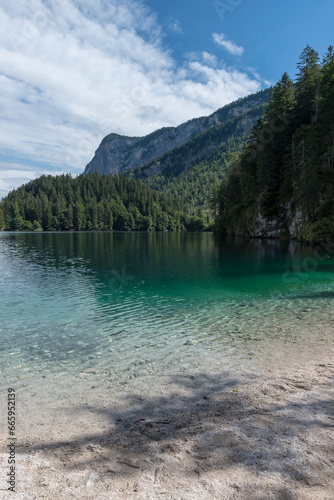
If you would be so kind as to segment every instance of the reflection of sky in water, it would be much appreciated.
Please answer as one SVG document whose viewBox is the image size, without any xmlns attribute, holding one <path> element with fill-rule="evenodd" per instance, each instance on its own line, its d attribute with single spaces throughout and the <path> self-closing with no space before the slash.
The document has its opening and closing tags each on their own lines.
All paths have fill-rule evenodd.
<svg viewBox="0 0 334 500">
<path fill-rule="evenodd" d="M 334 262 L 325 252 L 315 254 L 314 247 L 302 247 L 295 243 L 271 241 L 245 241 L 216 238 L 210 234 L 82 233 L 31 234 L 3 233 L 0 237 L 0 320 L 0 365 L 3 381 L 11 371 L 26 374 L 51 370 L 78 370 L 87 365 L 103 370 L 120 372 L 136 361 L 161 365 L 174 361 L 199 347 L 230 347 L 239 339 L 270 336 L 273 326 L 293 325 L 305 321 L 312 321 L 329 311 L 334 293 L 333 280 Z"/>
</svg>

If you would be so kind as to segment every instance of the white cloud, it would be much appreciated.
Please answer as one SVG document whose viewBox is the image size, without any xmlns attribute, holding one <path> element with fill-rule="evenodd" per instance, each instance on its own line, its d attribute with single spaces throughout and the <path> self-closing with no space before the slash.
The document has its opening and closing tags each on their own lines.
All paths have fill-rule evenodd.
<svg viewBox="0 0 334 500">
<path fill-rule="evenodd" d="M 0 161 L 0 199 L 6 195 L 10 190 L 15 189 L 33 179 L 43 175 L 59 175 L 68 171 L 59 169 L 52 169 L 46 165 L 42 167 L 40 166 L 26 166 L 25 164 Z"/>
<path fill-rule="evenodd" d="M 202 53 L 202 58 L 205 63 L 209 65 L 216 66 L 217 64 L 217 57 L 213 54 L 209 53 L 205 51 L 203 52 Z"/>
<path fill-rule="evenodd" d="M 213 33 L 213 38 L 215 42 L 219 45 L 223 47 L 227 50 L 232 54 L 235 55 L 240 56 L 244 53 L 244 48 L 235 44 L 233 41 L 227 40 L 225 35 L 221 34 Z"/>
<path fill-rule="evenodd" d="M 172 18 L 171 17 L 168 23 L 168 29 L 172 32 L 176 34 L 183 34 L 183 30 L 181 24 L 179 20 Z"/>
<path fill-rule="evenodd" d="M 52 168 L 80 173 L 91 159 L 103 137 L 111 132 L 129 135 L 144 135 L 162 126 L 175 125 L 194 117 L 208 114 L 226 104 L 261 88 L 260 81 L 240 70 L 213 67 L 214 56 L 208 53 L 200 54 L 198 60 L 189 61 L 179 68 L 163 45 L 163 36 L 155 15 L 141 3 L 131 0 L 60 0 L 54 3 L 49 0 L 19 0 L 15 2 L 3 2 L 0 8 L 0 128 L 0 158 L 16 157 L 25 159 L 25 163 L 44 162 L 48 171 Z M 40 175 L 38 170 L 31 168 L 30 172 Z"/>
</svg>

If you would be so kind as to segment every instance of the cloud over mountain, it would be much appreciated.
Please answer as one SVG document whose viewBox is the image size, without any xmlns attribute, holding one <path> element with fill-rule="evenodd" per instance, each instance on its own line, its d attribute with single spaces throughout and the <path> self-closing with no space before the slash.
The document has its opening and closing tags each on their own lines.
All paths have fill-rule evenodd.
<svg viewBox="0 0 334 500">
<path fill-rule="evenodd" d="M 210 113 L 228 102 L 261 89 L 260 81 L 239 69 L 215 66 L 208 60 L 189 61 L 180 67 L 163 44 L 163 34 L 156 17 L 143 3 L 131 0 L 60 0 L 55 3 L 45 0 L 22 0 L 13 3 L 7 2 L 0 7 L 0 67 L 1 105 L 0 171 L 12 164 L 13 171 L 20 168 L 20 159 L 30 162 L 32 171 L 36 161 L 45 162 L 47 170 L 79 172 L 92 157 L 102 137 L 111 132 L 133 135 L 144 135 L 162 126 L 176 125 L 188 119 Z"/>
</svg>

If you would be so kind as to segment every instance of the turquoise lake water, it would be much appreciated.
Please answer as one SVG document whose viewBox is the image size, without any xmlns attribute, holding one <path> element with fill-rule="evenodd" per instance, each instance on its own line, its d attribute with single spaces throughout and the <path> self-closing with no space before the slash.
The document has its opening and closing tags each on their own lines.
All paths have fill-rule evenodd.
<svg viewBox="0 0 334 500">
<path fill-rule="evenodd" d="M 289 342 L 294 334 L 294 326 L 328 321 L 334 297 L 334 248 L 303 246 L 295 242 L 244 240 L 220 237 L 205 233 L 0 233 L 0 370 L 1 385 L 46 373 L 60 372 L 75 373 L 89 369 L 122 376 L 132 366 L 145 366 L 151 372 L 181 362 L 184 355 L 212 350 L 224 352 L 231 356 L 248 352 L 249 346 L 261 340 Z M 306 342 L 299 333 L 299 342 Z"/>
</svg>

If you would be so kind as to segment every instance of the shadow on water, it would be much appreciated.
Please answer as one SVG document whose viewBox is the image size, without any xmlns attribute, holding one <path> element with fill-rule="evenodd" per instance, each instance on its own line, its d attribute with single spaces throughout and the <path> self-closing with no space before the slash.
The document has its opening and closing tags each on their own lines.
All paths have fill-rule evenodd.
<svg viewBox="0 0 334 500">
<path fill-rule="evenodd" d="M 293 298 L 296 299 L 325 299 L 323 298 L 330 299 L 334 299 L 334 291 L 330 291 L 322 290 L 322 291 L 310 293 L 306 293 L 302 295 L 294 295 Z"/>
<path fill-rule="evenodd" d="M 130 393 L 120 397 L 117 406 L 100 408 L 93 406 L 72 409 L 76 415 L 88 410 L 96 417 L 96 421 L 103 419 L 109 427 L 103 434 L 95 433 L 68 441 L 49 442 L 30 447 L 32 451 L 42 450 L 47 454 L 51 453 L 60 459 L 64 457 L 64 468 L 78 470 L 84 467 L 98 472 L 110 480 L 120 478 L 138 479 L 142 473 L 156 473 L 163 467 L 174 466 L 185 479 L 200 478 L 212 471 L 220 471 L 224 478 L 228 477 L 229 469 L 237 467 L 252 474 L 278 474 L 283 482 L 292 481 L 299 485 L 325 484 L 331 477 L 332 466 L 320 456 L 333 456 L 333 441 L 324 439 L 313 440 L 311 444 L 313 461 L 310 469 L 301 453 L 299 437 L 304 444 L 309 432 L 333 432 L 333 400 L 318 399 L 316 404 L 291 398 L 286 402 L 277 397 L 276 402 L 266 402 L 262 394 L 255 394 L 250 390 L 254 380 L 242 381 L 224 372 L 219 378 L 202 373 L 196 377 L 173 376 L 170 383 L 168 395 L 148 396 L 143 393 Z M 258 493 L 254 492 L 253 500 L 266 498 L 258 487 Z M 283 489 L 276 498 L 295 498 L 284 495 Z M 181 452 L 185 453 L 186 461 L 182 459 Z"/>
</svg>

